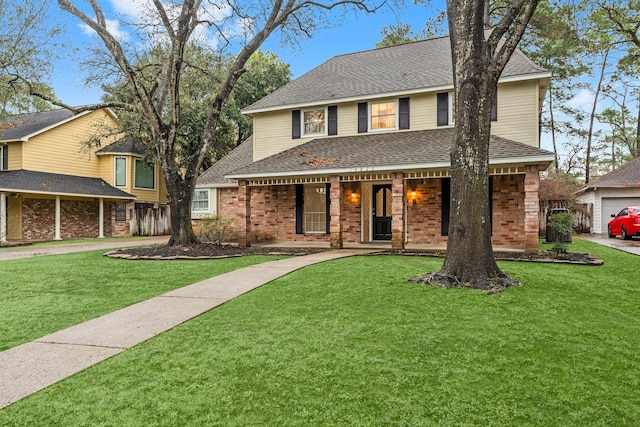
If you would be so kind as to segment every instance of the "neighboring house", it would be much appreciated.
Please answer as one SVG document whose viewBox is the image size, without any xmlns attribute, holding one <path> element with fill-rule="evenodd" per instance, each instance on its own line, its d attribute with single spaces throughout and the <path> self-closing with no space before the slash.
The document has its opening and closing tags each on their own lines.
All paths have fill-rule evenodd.
<svg viewBox="0 0 640 427">
<path fill-rule="evenodd" d="M 450 191 L 450 151 L 454 124 L 452 71 L 449 38 L 429 40 L 335 57 L 243 110 L 253 118 L 254 129 L 251 162 L 236 168 L 225 158 L 213 167 L 226 181 L 225 186 L 238 186 L 223 197 L 222 182 L 212 184 L 205 178 L 211 170 L 207 171 L 198 182 L 198 190 L 216 188 L 218 213 L 236 218 L 239 245 L 250 245 L 254 240 L 321 241 L 339 249 L 346 242 L 369 242 L 391 240 L 393 248 L 403 248 L 408 244 L 443 244 L 447 241 Z M 538 202 L 539 172 L 547 168 L 554 154 L 539 148 L 539 115 L 551 73 L 535 65 L 521 51 L 516 51 L 500 79 L 492 116 L 492 131 L 490 155 L 492 230 L 493 244 L 538 251 Z"/>
<path fill-rule="evenodd" d="M 591 230 L 592 233 L 607 233 L 607 223 L 611 220 L 611 214 L 616 214 L 625 207 L 632 206 L 640 206 L 640 157 L 629 162 L 607 174 L 591 182 L 577 191 L 579 203 L 590 203 L 593 207 L 593 226 Z"/>
<path fill-rule="evenodd" d="M 104 109 L 76 114 L 66 109 L 11 116 L 0 121 L 0 240 L 48 240 L 65 238 L 123 236 L 133 234 L 149 234 L 154 231 L 143 226 L 166 215 L 167 192 L 158 166 L 144 162 L 144 146 L 128 138 L 119 139 L 115 136 L 98 136 L 108 129 L 117 129 L 117 118 L 110 110 Z M 88 148 L 85 142 L 98 139 L 103 149 Z"/>
</svg>

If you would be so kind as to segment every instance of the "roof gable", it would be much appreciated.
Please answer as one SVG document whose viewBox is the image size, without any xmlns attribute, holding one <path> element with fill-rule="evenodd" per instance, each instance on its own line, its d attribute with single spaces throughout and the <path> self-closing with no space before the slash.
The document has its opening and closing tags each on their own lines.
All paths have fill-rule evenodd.
<svg viewBox="0 0 640 427">
<path fill-rule="evenodd" d="M 395 46 L 336 56 L 246 108 L 243 113 L 251 113 L 290 106 L 299 106 L 334 102 L 350 99 L 363 99 L 374 96 L 389 96 L 422 91 L 426 89 L 435 90 L 453 87 L 451 53 L 449 37 L 443 37 L 423 41 L 413 42 Z M 502 80 L 534 75 L 551 76 L 548 71 L 536 65 L 520 51 L 516 50 L 501 76 Z"/>
<path fill-rule="evenodd" d="M 76 114 L 67 109 L 57 109 L 55 110 L 23 114 L 6 117 L 0 120 L 0 142 L 21 141 L 25 141 L 44 132 L 91 113 L 96 110 L 86 111 Z M 104 110 L 115 119 L 115 115 L 108 109 Z"/>
</svg>

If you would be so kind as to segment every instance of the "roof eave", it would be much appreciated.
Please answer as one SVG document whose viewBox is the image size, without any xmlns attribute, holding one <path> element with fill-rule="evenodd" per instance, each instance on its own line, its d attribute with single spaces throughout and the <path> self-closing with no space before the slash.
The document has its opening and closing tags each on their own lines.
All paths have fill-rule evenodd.
<svg viewBox="0 0 640 427">
<path fill-rule="evenodd" d="M 92 194 L 78 193 L 56 192 L 38 191 L 32 190 L 28 190 L 16 188 L 0 188 L 0 191 L 8 193 L 35 194 L 43 194 L 60 196 L 71 197 L 97 198 L 118 200 L 121 199 L 134 200 L 138 197 L 132 195 L 126 196 L 116 196 L 102 195 Z"/>
<path fill-rule="evenodd" d="M 359 173 L 390 172 L 401 170 L 441 169 L 450 167 L 450 162 L 434 162 L 432 163 L 396 165 L 373 166 L 365 167 L 339 168 L 313 169 L 305 170 L 264 173 L 234 174 L 224 175 L 228 179 L 243 179 L 266 178 L 319 175 L 333 175 Z M 490 165 L 525 164 L 539 164 L 546 167 L 554 160 L 553 154 L 527 157 L 521 157 L 499 158 L 490 160 Z"/>
</svg>

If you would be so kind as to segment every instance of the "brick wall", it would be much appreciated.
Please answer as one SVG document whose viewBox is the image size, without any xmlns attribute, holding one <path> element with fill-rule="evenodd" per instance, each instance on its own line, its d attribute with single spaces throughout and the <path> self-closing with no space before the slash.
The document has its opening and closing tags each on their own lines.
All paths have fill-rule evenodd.
<svg viewBox="0 0 640 427">
<path fill-rule="evenodd" d="M 51 199 L 40 199 L 22 198 L 22 223 L 23 233 L 22 238 L 25 240 L 53 240 L 55 237 L 55 200 Z"/>
<path fill-rule="evenodd" d="M 428 180 L 408 180 L 406 184 L 406 189 L 415 189 L 415 196 L 411 197 L 408 193 L 406 198 L 408 205 L 406 210 L 407 220 L 407 243 L 412 244 L 441 244 L 447 241 L 447 237 L 442 235 L 442 223 L 441 219 L 442 197 L 442 179 L 430 179 Z"/>
</svg>

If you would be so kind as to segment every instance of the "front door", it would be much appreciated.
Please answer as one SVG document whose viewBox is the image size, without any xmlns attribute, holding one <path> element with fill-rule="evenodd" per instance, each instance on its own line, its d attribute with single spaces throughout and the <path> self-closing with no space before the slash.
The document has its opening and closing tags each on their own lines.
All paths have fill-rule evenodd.
<svg viewBox="0 0 640 427">
<path fill-rule="evenodd" d="M 373 235 L 373 240 L 391 240 L 392 236 L 391 228 L 392 218 L 391 210 L 392 204 L 392 188 L 391 184 L 386 184 L 382 185 L 373 185 L 373 202 L 372 213 Z"/>
</svg>

